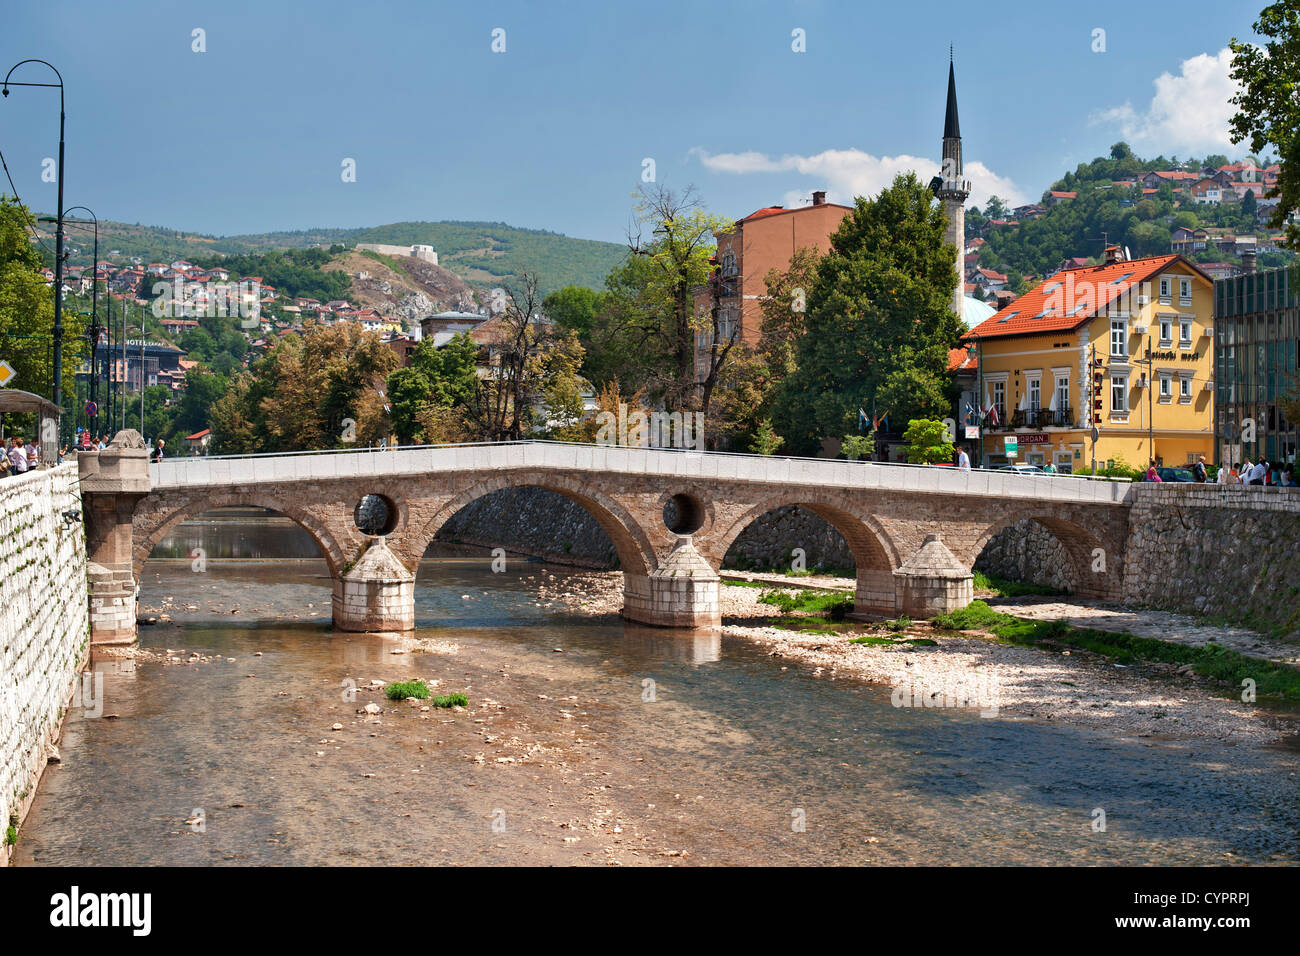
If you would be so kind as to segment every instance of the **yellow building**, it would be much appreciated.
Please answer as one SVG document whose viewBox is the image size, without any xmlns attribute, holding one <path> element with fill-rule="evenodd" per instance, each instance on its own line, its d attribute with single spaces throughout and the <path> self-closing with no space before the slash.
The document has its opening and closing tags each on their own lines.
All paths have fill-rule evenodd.
<svg viewBox="0 0 1300 956">
<path fill-rule="evenodd" d="M 1062 473 L 1121 460 L 1131 467 L 1144 467 L 1154 458 L 1159 465 L 1186 466 L 1202 454 L 1213 463 L 1213 282 L 1200 268 L 1177 254 L 1127 260 L 1117 247 L 1110 247 L 1103 265 L 1060 271 L 971 330 L 963 340 L 980 355 L 976 391 L 981 409 L 961 408 L 963 420 L 972 426 L 983 411 L 983 435 L 968 427 L 965 432 L 972 459 L 990 466 L 1012 462 L 1044 465 L 1050 462 Z M 1014 439 L 1015 457 L 1008 456 L 1007 438 Z"/>
</svg>

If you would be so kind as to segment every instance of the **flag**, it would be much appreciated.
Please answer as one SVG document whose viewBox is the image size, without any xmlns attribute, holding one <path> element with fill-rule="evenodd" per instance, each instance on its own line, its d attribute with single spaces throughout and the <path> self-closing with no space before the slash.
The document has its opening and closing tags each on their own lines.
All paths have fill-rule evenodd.
<svg viewBox="0 0 1300 956">
<path fill-rule="evenodd" d="M 999 425 L 1000 421 L 996 405 L 990 403 L 986 413 L 994 426 Z"/>
<path fill-rule="evenodd" d="M 858 422 L 860 431 L 864 431 L 869 421 L 868 417 L 864 410 L 860 407 L 858 410 L 859 414 Z"/>
</svg>

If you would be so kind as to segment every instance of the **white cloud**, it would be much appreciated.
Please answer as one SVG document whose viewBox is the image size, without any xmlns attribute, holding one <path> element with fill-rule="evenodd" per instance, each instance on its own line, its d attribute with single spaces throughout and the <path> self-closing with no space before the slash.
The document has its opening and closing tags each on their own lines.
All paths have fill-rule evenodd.
<svg viewBox="0 0 1300 956">
<path fill-rule="evenodd" d="M 826 151 L 808 156 L 794 154 L 775 157 L 757 152 L 711 154 L 697 146 L 691 150 L 706 168 L 715 172 L 739 174 L 768 173 L 796 173 L 817 179 L 816 187 L 827 189 L 829 201 L 851 205 L 855 196 L 873 196 L 889 186 L 897 174 L 912 171 L 925 183 L 941 172 L 939 163 L 929 158 L 906 155 L 878 157 L 855 149 Z M 1028 202 L 1027 197 L 1011 180 L 997 175 L 981 162 L 967 162 L 963 174 L 973 183 L 970 204 L 982 206 L 991 195 L 996 195 L 1012 206 Z M 794 207 L 808 201 L 810 189 L 793 189 L 785 192 L 783 198 L 785 206 Z"/>
<path fill-rule="evenodd" d="M 1230 151 L 1234 149 L 1229 134 L 1229 121 L 1236 111 L 1229 101 L 1240 89 L 1230 75 L 1232 52 L 1226 47 L 1216 55 L 1204 53 L 1182 61 L 1179 76 L 1164 72 L 1154 80 L 1155 93 L 1148 107 L 1139 113 L 1129 101 L 1120 106 L 1093 113 L 1089 120 L 1092 125 L 1116 125 L 1132 147 L 1143 146 L 1166 155 Z"/>
</svg>

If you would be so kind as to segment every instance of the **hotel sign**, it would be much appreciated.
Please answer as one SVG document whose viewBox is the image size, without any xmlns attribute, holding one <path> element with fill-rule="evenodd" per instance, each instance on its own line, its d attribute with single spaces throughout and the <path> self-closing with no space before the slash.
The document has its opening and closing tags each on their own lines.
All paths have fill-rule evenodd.
<svg viewBox="0 0 1300 956">
<path fill-rule="evenodd" d="M 1018 443 L 1027 445 L 1042 444 L 1050 444 L 1051 440 L 1051 435 L 1044 433 L 1022 434 L 1016 436 Z"/>
</svg>

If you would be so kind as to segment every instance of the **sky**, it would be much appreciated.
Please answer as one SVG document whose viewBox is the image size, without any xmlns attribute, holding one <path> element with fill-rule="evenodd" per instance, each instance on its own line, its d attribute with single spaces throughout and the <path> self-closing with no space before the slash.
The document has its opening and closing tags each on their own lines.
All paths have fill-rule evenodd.
<svg viewBox="0 0 1300 956">
<path fill-rule="evenodd" d="M 954 49 L 966 172 L 977 206 L 993 193 L 1014 204 L 1036 200 L 1053 180 L 1125 138 L 1140 156 L 1245 155 L 1229 141 L 1229 39 L 1248 39 L 1262 0 L 1151 2 L 1141 7 L 987 0 L 983 3 L 879 3 L 874 0 L 723 0 L 466 2 L 355 0 L 178 2 L 5 0 L 0 37 L 0 70 L 29 57 L 47 59 L 62 73 L 66 92 L 66 206 L 86 205 L 102 218 L 220 235 L 423 220 L 495 221 L 613 242 L 626 241 L 636 190 L 648 177 L 674 190 L 694 186 L 709 212 L 737 219 L 763 206 L 807 203 L 814 188 L 841 202 L 880 191 L 898 171 L 916 170 L 925 181 L 938 172 L 949 52 Z M 58 90 L 14 87 L 0 102 L 0 147 L 21 199 L 40 212 L 54 211 Z M 54 75 L 40 64 L 26 64 L 11 79 L 42 83 Z"/>
</svg>

